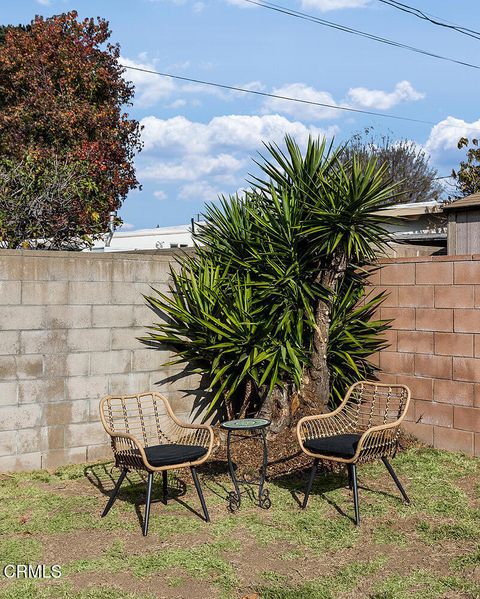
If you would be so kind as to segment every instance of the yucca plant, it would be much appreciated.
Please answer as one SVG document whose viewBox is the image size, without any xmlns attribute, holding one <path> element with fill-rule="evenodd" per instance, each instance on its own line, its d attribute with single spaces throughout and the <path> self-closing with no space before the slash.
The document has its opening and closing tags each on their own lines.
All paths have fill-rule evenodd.
<svg viewBox="0 0 480 599">
<path fill-rule="evenodd" d="M 290 136 L 285 137 L 286 153 L 274 144 L 265 144 L 269 157 L 258 163 L 268 179 L 252 178 L 265 193 L 268 185 L 274 185 L 276 190 L 291 189 L 302 207 L 302 225 L 296 232 L 308 249 L 308 271 L 315 273 L 314 282 L 324 290 L 316 296 L 311 305 L 315 322 L 313 330 L 310 367 L 304 371 L 302 393 L 305 402 L 323 411 L 331 398 L 330 370 L 328 366 L 329 334 L 333 296 L 348 267 L 354 267 L 372 262 L 388 241 L 389 235 L 385 227 L 385 218 L 378 214 L 379 210 L 396 195 L 396 187 L 385 183 L 384 173 L 385 167 L 372 159 L 363 164 L 353 156 L 349 162 L 342 162 L 342 148 L 334 150 L 318 140 L 309 139 L 303 156 L 298 145 Z"/>
<path fill-rule="evenodd" d="M 158 292 L 153 296 L 145 298 L 150 306 L 166 316 L 165 321 L 151 327 L 148 341 L 167 346 L 175 352 L 175 358 L 169 364 L 187 363 L 191 370 L 208 375 L 213 393 L 209 411 L 215 407 L 221 399 L 229 417 L 233 417 L 234 413 L 245 415 L 254 391 L 264 387 L 269 394 L 280 381 L 292 380 L 299 387 L 303 366 L 307 359 L 300 320 L 293 332 L 287 327 L 278 327 L 277 312 L 267 313 L 264 304 L 256 294 L 249 270 L 243 274 L 214 260 L 212 253 L 200 249 L 196 257 L 184 257 L 178 270 L 172 266 L 170 272 L 172 281 L 169 295 Z"/>
<path fill-rule="evenodd" d="M 383 346 L 379 336 L 388 323 L 372 320 L 375 310 L 383 299 L 382 295 L 365 300 L 363 271 L 388 237 L 377 211 L 394 192 L 382 182 L 381 171 L 373 161 L 361 168 L 357 161 L 342 165 L 338 152 L 319 140 L 309 140 L 304 155 L 291 137 L 285 139 L 286 153 L 273 145 L 265 145 L 270 157 L 259 163 L 268 179 L 250 178 L 253 189 L 243 195 L 220 199 L 218 203 L 207 205 L 204 224 L 195 231 L 196 249 L 194 256 L 180 258 L 178 266 L 172 267 L 170 292 L 146 298 L 150 306 L 166 315 L 164 320 L 150 329 L 148 342 L 169 346 L 175 354 L 174 362 L 185 362 L 209 378 L 212 391 L 211 410 L 221 402 L 229 415 L 244 414 L 281 391 L 282 397 L 295 395 L 315 408 L 324 409 L 330 399 L 334 404 L 352 380 L 373 374 L 374 368 L 366 358 Z"/>
</svg>

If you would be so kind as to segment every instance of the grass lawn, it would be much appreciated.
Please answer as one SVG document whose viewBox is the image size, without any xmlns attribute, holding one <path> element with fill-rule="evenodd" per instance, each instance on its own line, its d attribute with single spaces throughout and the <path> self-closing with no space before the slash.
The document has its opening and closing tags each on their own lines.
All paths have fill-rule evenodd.
<svg viewBox="0 0 480 599">
<path fill-rule="evenodd" d="M 168 479 L 171 494 L 177 496 L 166 506 L 159 500 L 152 504 L 149 536 L 142 538 L 140 521 L 143 513 L 144 482 L 138 474 L 129 475 L 111 512 L 105 519 L 99 518 L 118 473 L 110 473 L 111 464 L 64 467 L 52 474 L 45 471 L 0 476 L 0 564 L 61 564 L 63 576 L 57 580 L 10 581 L 0 576 L 0 599 L 146 599 L 163 597 L 189 599 L 258 597 L 262 599 L 305 599 L 354 598 L 395 599 L 480 598 L 480 461 L 462 455 L 423 448 L 411 448 L 391 461 L 413 502 L 404 506 L 398 491 L 381 463 L 359 467 L 361 526 L 357 528 L 352 524 L 353 504 L 344 473 L 317 476 L 307 511 L 300 510 L 306 472 L 269 481 L 272 509 L 263 512 L 246 497 L 238 514 L 227 512 L 226 493 L 232 488 L 226 473 L 211 475 L 207 469 L 201 478 L 212 521 L 209 525 L 199 519 L 200 505 L 187 469 Z M 156 499 L 161 497 L 161 476 L 154 490 Z"/>
</svg>

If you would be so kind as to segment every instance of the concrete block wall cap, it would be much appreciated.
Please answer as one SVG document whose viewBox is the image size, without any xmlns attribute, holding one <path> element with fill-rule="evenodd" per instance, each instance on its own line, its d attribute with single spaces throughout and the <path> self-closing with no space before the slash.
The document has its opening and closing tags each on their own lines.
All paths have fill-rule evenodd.
<svg viewBox="0 0 480 599">
<path fill-rule="evenodd" d="M 73 258 L 81 260 L 93 259 L 103 261 L 120 260 L 143 261 L 148 260 L 164 262 L 171 262 L 173 256 L 177 256 L 182 254 L 182 252 L 173 250 L 151 250 L 143 252 L 98 252 L 80 251 L 76 252 L 66 251 L 42 250 L 30 250 L 20 249 L 16 250 L 6 249 L 0 249 L 0 257 L 5 256 L 17 256 L 25 258 L 48 257 L 54 259 L 58 259 Z"/>
<path fill-rule="evenodd" d="M 441 262 L 447 262 L 470 261 L 480 261 L 480 254 L 468 254 L 464 255 L 452 255 L 430 256 L 403 257 L 389 258 L 380 258 L 377 262 L 378 265 L 410 263 Z"/>
<path fill-rule="evenodd" d="M 383 264 L 400 264 L 407 263 L 426 262 L 430 262 L 434 260 L 435 256 L 420 256 L 416 257 L 406 257 L 386 258 L 382 258 L 378 260 L 378 264 L 382 265 Z"/>
</svg>

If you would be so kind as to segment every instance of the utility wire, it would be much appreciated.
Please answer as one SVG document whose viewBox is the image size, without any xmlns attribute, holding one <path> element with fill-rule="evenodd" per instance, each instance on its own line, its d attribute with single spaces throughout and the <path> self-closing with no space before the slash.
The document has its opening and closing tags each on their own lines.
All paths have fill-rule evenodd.
<svg viewBox="0 0 480 599">
<path fill-rule="evenodd" d="M 475 39 L 480 40 L 480 32 L 455 24 L 430 14 L 424 12 L 419 9 L 395 0 L 378 0 L 381 2 L 406 13 L 411 14 L 421 19 L 429 22 L 435 25 L 454 30 L 461 34 L 466 35 Z"/>
<path fill-rule="evenodd" d="M 330 28 L 341 31 L 385 44 L 441 60 L 480 70 L 480 66 L 472 63 L 451 58 L 386 38 L 326 20 L 315 16 L 278 5 L 271 2 L 252 0 L 244 0 L 244 2 L 297 18 L 315 23 Z"/>
<path fill-rule="evenodd" d="M 260 96 L 284 100 L 293 102 L 349 112 L 364 114 L 379 117 L 430 125 L 437 125 L 438 123 L 431 121 L 378 112 L 370 111 L 343 106 L 324 103 L 287 96 L 265 92 L 224 84 L 181 76 L 143 68 L 130 66 L 120 63 L 120 66 L 126 69 L 141 72 L 188 82 L 203 85 Z M 444 124 L 443 127 L 448 128 L 458 128 L 466 130 L 478 131 L 480 127 L 464 127 L 460 125 Z"/>
<path fill-rule="evenodd" d="M 239 87 L 191 78 L 157 71 L 138 67 L 129 66 L 119 63 L 123 68 L 140 72 L 154 74 L 160 76 L 193 83 L 250 94 L 300 103 L 332 109 L 380 117 L 431 125 L 435 125 L 434 121 L 429 121 L 396 115 L 364 110 L 340 105 L 336 105 L 297 98 Z"/>
</svg>

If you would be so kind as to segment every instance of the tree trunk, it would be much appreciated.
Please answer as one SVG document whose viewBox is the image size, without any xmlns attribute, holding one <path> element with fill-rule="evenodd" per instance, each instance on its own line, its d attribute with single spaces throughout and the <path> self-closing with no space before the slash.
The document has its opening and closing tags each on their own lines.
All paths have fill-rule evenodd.
<svg viewBox="0 0 480 599">
<path fill-rule="evenodd" d="M 238 418 L 241 419 L 245 418 L 250 402 L 252 394 L 253 388 L 253 382 L 251 378 L 247 378 L 245 385 L 244 396 L 242 404 L 239 413 Z"/>
<path fill-rule="evenodd" d="M 321 413 L 326 412 L 330 396 L 330 374 L 327 361 L 327 356 L 330 322 L 330 302 L 322 299 L 317 302 L 315 313 L 316 326 L 313 337 L 313 346 L 311 358 L 312 365 L 304 375 L 300 392 L 303 403 L 309 408 Z M 332 293 L 339 279 L 344 275 L 347 265 L 346 257 L 342 252 L 333 257 L 330 268 L 320 270 L 317 281 L 324 287 L 327 292 Z"/>
<path fill-rule="evenodd" d="M 281 432 L 291 424 L 291 410 L 289 389 L 285 387 L 276 386 L 271 393 L 265 398 L 257 415 L 260 418 L 265 418 L 271 421 L 269 432 L 275 434 Z"/>
<path fill-rule="evenodd" d="M 316 326 L 313 337 L 313 346 L 311 360 L 311 366 L 304 374 L 300 393 L 304 404 L 309 408 L 321 413 L 325 412 L 328 403 L 330 390 L 330 374 L 327 362 L 327 351 L 329 331 L 330 313 L 329 307 L 327 303 L 323 301 L 319 301 L 315 314 Z"/>
</svg>

